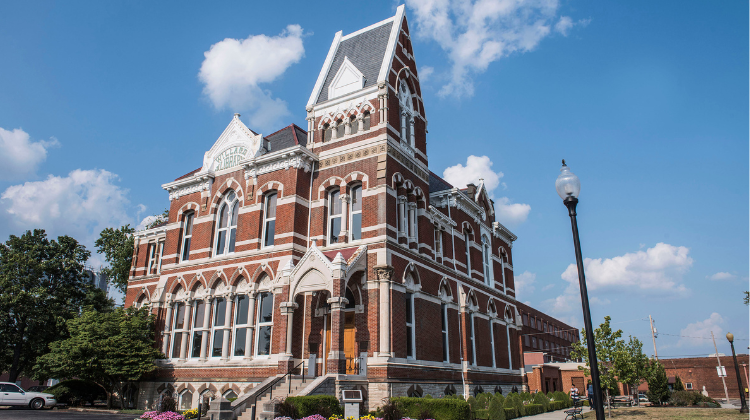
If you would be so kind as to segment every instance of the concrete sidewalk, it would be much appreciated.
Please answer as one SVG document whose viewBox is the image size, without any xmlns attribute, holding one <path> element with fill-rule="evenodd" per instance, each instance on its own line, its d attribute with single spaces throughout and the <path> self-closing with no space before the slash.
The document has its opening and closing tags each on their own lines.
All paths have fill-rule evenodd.
<svg viewBox="0 0 750 420">
<path fill-rule="evenodd" d="M 565 419 L 566 415 L 565 410 L 571 409 L 569 408 L 563 409 L 530 416 L 521 417 L 523 419 L 546 420 L 561 420 Z M 589 411 L 589 407 L 583 407 L 582 413 Z"/>
</svg>

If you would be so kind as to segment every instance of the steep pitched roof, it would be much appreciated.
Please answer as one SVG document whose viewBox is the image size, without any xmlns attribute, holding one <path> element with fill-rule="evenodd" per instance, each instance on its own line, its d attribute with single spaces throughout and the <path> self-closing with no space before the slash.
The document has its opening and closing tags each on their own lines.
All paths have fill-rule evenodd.
<svg viewBox="0 0 750 420">
<path fill-rule="evenodd" d="M 274 151 L 280 150 L 298 145 L 306 145 L 307 141 L 307 132 L 294 124 L 292 124 L 280 130 L 265 137 L 271 144 L 271 150 Z"/>
<path fill-rule="evenodd" d="M 186 178 L 198 172 L 203 168 L 201 167 L 198 168 L 190 172 L 175 179 L 175 181 Z"/>
<path fill-rule="evenodd" d="M 439 191 L 448 190 L 454 188 L 453 186 L 434 173 L 435 172 L 429 171 L 429 189 L 430 193 Z"/>
<path fill-rule="evenodd" d="M 328 100 L 328 89 L 333 79 L 346 58 L 365 76 L 364 88 L 377 84 L 377 79 L 382 65 L 389 39 L 393 22 L 389 21 L 377 27 L 373 28 L 347 39 L 342 40 L 339 45 L 315 104 L 320 103 Z"/>
</svg>

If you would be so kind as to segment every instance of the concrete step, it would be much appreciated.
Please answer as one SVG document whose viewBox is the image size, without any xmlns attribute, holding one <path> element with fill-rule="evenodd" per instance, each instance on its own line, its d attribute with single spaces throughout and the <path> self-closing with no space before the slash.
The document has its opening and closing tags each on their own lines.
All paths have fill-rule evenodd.
<svg viewBox="0 0 750 420">
<path fill-rule="evenodd" d="M 271 400 L 282 401 L 288 396 L 294 396 L 302 389 L 316 378 L 303 378 L 300 376 L 294 376 L 291 380 L 291 393 L 289 382 L 285 379 L 280 381 L 272 388 L 273 392 L 270 390 L 259 396 L 256 403 L 256 420 L 272 420 L 275 418 L 274 405 Z M 251 420 L 252 409 L 249 406 L 236 420 Z"/>
</svg>

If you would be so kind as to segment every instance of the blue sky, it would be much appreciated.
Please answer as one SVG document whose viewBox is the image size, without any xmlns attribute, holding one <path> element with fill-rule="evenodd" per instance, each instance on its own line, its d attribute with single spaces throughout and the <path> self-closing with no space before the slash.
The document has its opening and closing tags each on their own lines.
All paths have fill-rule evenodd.
<svg viewBox="0 0 750 420">
<path fill-rule="evenodd" d="M 748 338 L 748 312 L 740 293 L 748 288 L 748 4 L 741 2 L 639 2 L 551 1 L 519 2 L 515 10 L 492 9 L 497 0 L 459 10 L 439 3 L 409 0 L 407 10 L 429 123 L 428 148 L 431 169 L 439 174 L 456 165 L 454 183 L 481 176 L 490 181 L 501 218 L 519 237 L 512 251 L 521 300 L 579 326 L 581 321 L 569 219 L 553 185 L 563 157 L 582 181 L 578 220 L 590 291 L 594 321 L 611 314 L 614 326 L 640 338 L 651 355 L 648 314 L 657 319 L 659 356 L 708 354 L 713 351 L 709 331 L 719 334 L 719 352 L 729 352 L 722 335 L 731 330 L 745 352 Z M 200 166 L 204 154 L 237 111 L 251 128 L 267 134 L 293 122 L 306 128 L 304 108 L 336 30 L 349 33 L 395 14 L 396 3 L 376 2 L 359 11 L 349 2 L 283 4 L 271 2 L 80 2 L 3 2 L 0 6 L 0 210 L 0 239 L 34 227 L 43 227 L 52 235 L 71 234 L 91 248 L 100 228 L 138 222 L 168 206 L 167 194 L 160 185 Z"/>
</svg>

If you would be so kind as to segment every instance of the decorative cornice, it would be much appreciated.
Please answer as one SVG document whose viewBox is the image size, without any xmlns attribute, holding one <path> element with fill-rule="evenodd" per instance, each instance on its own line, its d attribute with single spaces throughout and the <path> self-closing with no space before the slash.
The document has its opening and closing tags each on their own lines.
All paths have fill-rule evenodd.
<svg viewBox="0 0 750 420">
<path fill-rule="evenodd" d="M 200 172 L 188 177 L 161 185 L 163 189 L 169 192 L 169 201 L 197 192 L 200 192 L 206 190 L 210 191 L 213 180 L 215 175 L 213 171 L 209 171 L 205 172 Z"/>
<path fill-rule="evenodd" d="M 300 145 L 296 145 L 276 152 L 269 153 L 240 162 L 246 168 L 245 177 L 247 179 L 260 175 L 284 169 L 285 170 L 290 168 L 299 169 L 304 169 L 305 172 L 309 172 L 312 168 L 312 163 L 318 160 L 318 156 L 305 147 Z"/>
</svg>

